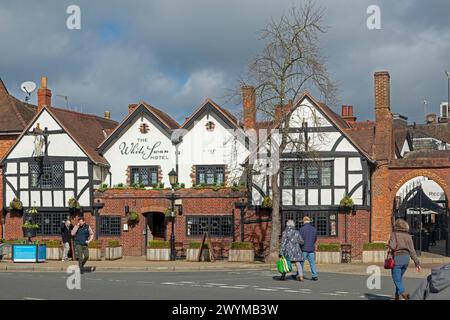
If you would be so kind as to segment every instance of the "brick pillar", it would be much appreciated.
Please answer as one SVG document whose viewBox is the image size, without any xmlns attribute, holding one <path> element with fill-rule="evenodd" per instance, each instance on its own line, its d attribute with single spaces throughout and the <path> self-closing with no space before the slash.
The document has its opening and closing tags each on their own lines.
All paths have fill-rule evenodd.
<svg viewBox="0 0 450 320">
<path fill-rule="evenodd" d="M 37 106 L 38 106 L 37 112 L 40 112 L 44 105 L 45 106 L 50 107 L 51 105 L 51 99 L 52 95 L 51 90 L 47 88 L 47 77 L 41 77 L 41 87 L 39 88 L 37 93 L 38 97 L 38 102 Z"/>
<path fill-rule="evenodd" d="M 255 128 L 256 122 L 256 103 L 255 88 L 251 86 L 244 86 L 240 89 L 242 89 L 243 110 L 244 118 L 244 128 L 247 129 Z"/>
<path fill-rule="evenodd" d="M 372 175 L 371 183 L 372 187 L 372 241 L 384 241 L 388 240 L 391 230 L 392 202 L 389 186 L 389 172 L 388 165 L 392 158 L 394 145 L 393 140 L 393 119 L 390 107 L 390 77 L 389 72 L 376 72 L 374 76 L 375 94 L 375 133 L 373 154 L 377 163 L 377 167 Z"/>
</svg>

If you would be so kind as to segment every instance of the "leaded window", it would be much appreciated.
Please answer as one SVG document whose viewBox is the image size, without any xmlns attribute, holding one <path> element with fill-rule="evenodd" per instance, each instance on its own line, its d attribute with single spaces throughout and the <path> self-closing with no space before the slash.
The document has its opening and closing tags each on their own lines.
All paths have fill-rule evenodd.
<svg viewBox="0 0 450 320">
<path fill-rule="evenodd" d="M 206 232 L 208 232 L 210 236 L 219 237 L 228 237 L 232 236 L 233 231 L 232 220 L 232 216 L 186 216 L 186 232 L 187 236 L 202 236 Z"/>
<path fill-rule="evenodd" d="M 144 167 L 131 167 L 131 183 L 132 185 L 137 184 L 142 184 L 147 187 L 157 183 L 158 181 L 158 167 L 156 166 L 146 166 Z"/>
<path fill-rule="evenodd" d="M 120 236 L 121 234 L 121 217 L 119 216 L 100 216 L 100 225 L 99 234 L 102 236 Z"/>
<path fill-rule="evenodd" d="M 287 211 L 289 212 L 284 212 L 283 227 L 284 228 L 288 220 L 294 220 L 297 230 L 303 226 L 303 217 L 306 216 L 310 217 L 312 225 L 316 227 L 318 236 L 337 236 L 337 212 L 331 211 L 305 212 L 306 211 Z"/>
<path fill-rule="evenodd" d="M 196 183 L 199 184 L 204 184 L 209 185 L 220 184 L 224 183 L 225 179 L 225 166 L 221 165 L 217 165 L 219 166 L 196 166 Z"/>
<path fill-rule="evenodd" d="M 61 228 L 65 220 L 66 220 L 70 217 L 66 213 L 54 212 L 40 212 L 34 216 L 34 222 L 40 226 L 37 230 L 37 236 L 61 236 Z"/>
<path fill-rule="evenodd" d="M 289 188 L 295 187 L 300 188 L 317 188 L 323 186 L 327 187 L 331 186 L 333 162 L 331 161 L 300 161 L 298 162 L 286 162 L 282 163 L 281 174 L 281 183 L 282 187 Z"/>
<path fill-rule="evenodd" d="M 52 189 L 60 189 L 64 187 L 64 162 L 54 162 L 56 163 L 40 164 L 35 164 L 33 163 L 29 165 L 30 177 L 30 184 L 31 188 Z"/>
</svg>

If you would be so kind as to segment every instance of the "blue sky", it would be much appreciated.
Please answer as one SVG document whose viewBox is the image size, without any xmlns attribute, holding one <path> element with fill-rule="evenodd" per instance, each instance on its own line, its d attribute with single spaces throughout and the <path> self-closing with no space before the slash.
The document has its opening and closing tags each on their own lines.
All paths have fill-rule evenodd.
<svg viewBox="0 0 450 320">
<path fill-rule="evenodd" d="M 28 80 L 38 82 L 41 75 L 47 75 L 54 95 L 54 105 L 65 106 L 64 100 L 56 95 L 68 95 L 71 109 L 98 114 L 110 109 L 115 119 L 120 120 L 126 114 L 128 104 L 143 100 L 167 112 L 181 123 L 207 96 L 234 111 L 240 111 L 240 106 L 225 103 L 224 94 L 226 88 L 234 87 L 238 76 L 243 73 L 249 60 L 260 51 L 263 45 L 258 39 L 257 31 L 264 27 L 271 18 L 276 18 L 302 1 L 284 0 L 176 0 L 158 1 L 142 0 L 124 1 L 116 0 L 78 1 L 54 0 L 30 1 L 1 0 L 0 8 L 0 75 L 11 93 L 23 99 L 25 95 L 19 90 L 20 82 Z M 332 106 L 337 112 L 341 104 L 352 104 L 359 119 L 373 119 L 373 71 L 388 70 L 391 75 L 392 111 L 407 115 L 411 121 L 423 122 L 424 116 L 423 100 L 428 99 L 428 112 L 438 112 L 438 105 L 447 98 L 447 83 L 443 71 L 450 68 L 450 31 L 448 17 L 450 2 L 443 0 L 394 0 L 317 0 L 317 4 L 325 8 L 329 32 L 320 39 L 332 79 L 338 86 L 338 105 Z M 373 3 L 381 7 L 381 30 L 370 30 L 366 28 L 367 7 Z M 72 4 L 80 5 L 82 26 L 81 30 L 66 29 L 67 7 Z"/>
</svg>

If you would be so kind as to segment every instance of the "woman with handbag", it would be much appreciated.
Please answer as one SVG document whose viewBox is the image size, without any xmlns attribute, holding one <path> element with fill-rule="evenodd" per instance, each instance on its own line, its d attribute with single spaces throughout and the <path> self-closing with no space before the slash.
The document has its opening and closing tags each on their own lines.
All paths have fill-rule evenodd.
<svg viewBox="0 0 450 320">
<path fill-rule="evenodd" d="M 418 272 L 420 272 L 420 262 L 416 253 L 411 235 L 409 233 L 409 225 L 404 219 L 397 219 L 394 224 L 394 230 L 391 235 L 388 245 L 389 245 L 389 253 L 392 257 L 385 260 L 385 268 L 391 269 L 392 278 L 396 288 L 395 293 L 395 300 L 409 300 L 409 293 L 405 292 L 403 281 L 403 277 L 408 267 L 411 258 L 414 262 Z"/>
<path fill-rule="evenodd" d="M 299 231 L 295 229 L 295 222 L 292 220 L 287 220 L 286 227 L 282 234 L 281 245 L 279 254 L 279 258 L 284 257 L 294 263 L 295 263 L 297 269 L 297 273 L 295 276 L 298 281 L 303 281 L 303 271 L 300 262 L 303 261 L 303 253 L 301 247 L 304 243 Z M 280 280 L 286 280 L 286 273 L 282 273 Z"/>
</svg>

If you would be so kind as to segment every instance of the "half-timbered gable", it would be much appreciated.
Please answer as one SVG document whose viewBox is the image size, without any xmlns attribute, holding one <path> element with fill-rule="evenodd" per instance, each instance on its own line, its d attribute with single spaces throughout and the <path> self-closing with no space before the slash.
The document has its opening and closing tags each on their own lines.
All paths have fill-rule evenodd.
<svg viewBox="0 0 450 320">
<path fill-rule="evenodd" d="M 231 185 L 234 183 L 239 183 L 243 172 L 243 164 L 248 153 L 246 146 L 246 140 L 243 130 L 239 126 L 237 119 L 226 110 L 219 106 L 208 98 L 185 122 L 182 126 L 183 136 L 179 151 L 179 181 L 185 183 L 188 188 L 196 184 L 215 185 L 222 184 Z"/>
<path fill-rule="evenodd" d="M 138 104 L 129 106 L 130 112 L 121 124 L 109 135 L 107 139 L 100 144 L 98 152 L 103 155 L 110 165 L 110 171 L 108 176 L 105 181 L 109 186 L 115 186 L 120 184 L 127 185 L 141 185 L 145 187 L 151 187 L 157 184 L 162 183 L 169 187 L 168 173 L 176 167 L 175 150 L 175 145 L 171 142 L 173 130 L 179 129 L 179 125 L 165 113 L 142 101 Z"/>
</svg>

